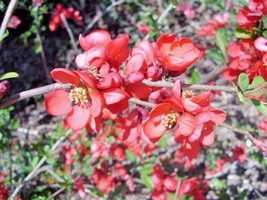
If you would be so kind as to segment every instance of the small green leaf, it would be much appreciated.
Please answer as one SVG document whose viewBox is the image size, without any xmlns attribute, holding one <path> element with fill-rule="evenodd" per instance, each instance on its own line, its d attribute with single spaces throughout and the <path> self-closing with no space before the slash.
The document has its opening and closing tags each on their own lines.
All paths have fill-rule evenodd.
<svg viewBox="0 0 267 200">
<path fill-rule="evenodd" d="M 224 188 L 226 188 L 226 184 L 225 180 L 221 180 L 217 178 L 215 178 L 211 180 L 211 188 L 220 190 Z"/>
<path fill-rule="evenodd" d="M 249 84 L 249 80 L 248 76 L 244 73 L 241 73 L 238 78 L 238 84 L 240 88 L 242 91 L 243 92 L 245 92 L 247 89 Z"/>
<path fill-rule="evenodd" d="M 265 116 L 267 116 L 267 109 L 266 105 L 265 105 L 261 102 L 255 99 L 251 99 L 252 102 L 258 111 L 260 112 Z"/>
<path fill-rule="evenodd" d="M 246 99 L 243 95 L 241 91 L 240 90 L 237 94 L 238 98 L 239 98 L 240 102 L 244 103 L 246 100 Z"/>
<path fill-rule="evenodd" d="M 39 158 L 38 157 L 34 157 L 31 161 L 31 165 L 33 169 L 37 164 L 39 160 Z"/>
<path fill-rule="evenodd" d="M 263 16 L 262 21 L 265 28 L 267 28 L 267 16 L 265 16 L 267 15 Z"/>
<path fill-rule="evenodd" d="M 128 150 L 126 150 L 126 156 L 127 160 L 128 160 L 133 163 L 137 162 L 136 161 L 136 157 L 132 151 Z"/>
<path fill-rule="evenodd" d="M 267 30 L 266 30 L 262 32 L 262 34 L 266 39 L 267 37 Z"/>
<path fill-rule="evenodd" d="M 168 145 L 165 135 L 164 137 L 164 134 L 158 142 L 158 145 L 161 147 L 166 148 Z"/>
<path fill-rule="evenodd" d="M 9 33 L 9 31 L 7 29 L 4 34 L 0 39 L 0 44 L 1 44 L 3 40 L 7 37 L 8 37 Z"/>
<path fill-rule="evenodd" d="M 261 84 L 265 82 L 264 78 L 261 76 L 257 76 L 253 79 L 252 84 L 253 85 L 257 85 Z"/>
<path fill-rule="evenodd" d="M 8 79 L 12 78 L 16 78 L 20 75 L 18 73 L 14 72 L 9 72 L 3 75 L 0 75 L 0 80 Z"/>
<path fill-rule="evenodd" d="M 215 49 L 208 49 L 206 52 L 206 54 L 215 60 L 219 62 L 219 64 L 224 64 L 225 62 L 224 58 L 221 52 Z"/>
<path fill-rule="evenodd" d="M 220 50 L 223 56 L 225 61 L 227 62 L 228 58 L 227 53 L 227 44 L 228 46 L 227 41 L 226 30 L 224 29 L 218 29 L 217 28 L 215 37 L 216 39 L 216 43 Z"/>
<path fill-rule="evenodd" d="M 234 32 L 234 34 L 237 38 L 246 39 L 251 38 L 253 34 L 253 32 L 242 28 L 236 28 Z"/>
<path fill-rule="evenodd" d="M 151 176 L 147 175 L 149 174 L 143 173 L 141 171 L 141 179 L 147 188 L 151 189 L 152 191 L 153 187 L 152 180 Z"/>
</svg>

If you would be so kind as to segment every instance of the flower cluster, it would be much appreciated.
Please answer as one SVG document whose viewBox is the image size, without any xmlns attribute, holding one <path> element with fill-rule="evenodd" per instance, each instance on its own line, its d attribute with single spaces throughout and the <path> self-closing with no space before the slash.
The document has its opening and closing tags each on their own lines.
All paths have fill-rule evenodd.
<svg viewBox="0 0 267 200">
<path fill-rule="evenodd" d="M 253 27 L 257 25 L 262 18 L 263 16 L 267 14 L 267 4 L 265 0 L 249 0 L 248 5 L 238 11 L 237 18 L 238 26 L 249 30 L 253 29 Z"/>
<path fill-rule="evenodd" d="M 224 77 L 228 80 L 236 80 L 238 76 L 241 72 L 245 72 L 251 80 L 257 76 L 262 76 L 266 81 L 267 73 L 266 67 L 267 49 L 267 41 L 264 35 L 265 25 L 263 21 L 263 17 L 267 12 L 267 3 L 263 0 L 249 0 L 248 5 L 238 11 L 237 18 L 237 36 L 240 36 L 240 40 L 229 44 L 227 52 L 230 58 L 230 62 L 225 70 L 222 75 Z"/>
<path fill-rule="evenodd" d="M 147 120 L 145 121 L 143 130 L 145 134 L 151 142 L 155 142 L 159 140 L 162 135 L 168 130 L 175 129 L 174 133 L 177 142 L 181 144 L 186 154 L 189 158 L 193 158 L 197 157 L 200 146 L 208 146 L 212 144 L 214 140 L 214 126 L 219 125 L 225 120 L 226 116 L 224 112 L 220 110 L 214 110 L 210 105 L 210 92 L 204 92 L 196 96 L 192 91 L 185 91 L 181 92 L 181 85 L 180 81 L 176 81 L 175 85 L 172 92 L 172 98 L 167 98 L 161 103 L 152 109 Z"/>
<path fill-rule="evenodd" d="M 229 13 L 228 13 L 221 14 L 215 14 L 212 19 L 213 20 L 209 20 L 202 28 L 198 29 L 197 35 L 199 36 L 197 37 L 214 36 L 215 36 L 216 32 L 216 30 L 225 26 L 230 18 L 230 14 Z"/>
<path fill-rule="evenodd" d="M 180 75 L 201 56 L 201 52 L 189 38 L 179 38 L 172 34 L 164 34 L 154 43 L 144 40 L 131 50 L 128 46 L 129 36 L 125 34 L 113 39 L 107 31 L 101 30 L 96 30 L 86 36 L 80 35 L 79 42 L 84 51 L 75 58 L 79 70 L 70 70 L 62 68 L 54 69 L 51 73 L 52 79 L 61 84 L 68 84 L 70 89 L 55 89 L 46 96 L 45 105 L 46 109 L 51 115 L 58 116 L 65 115 L 65 125 L 77 131 L 86 128 L 90 132 L 100 132 L 102 119 L 116 119 L 120 127 L 121 137 L 127 146 L 134 149 L 138 155 L 138 141 L 142 140 L 151 144 L 157 142 L 166 131 L 174 129 L 176 141 L 182 145 L 186 155 L 190 158 L 197 157 L 200 147 L 211 145 L 214 140 L 214 126 L 219 125 L 225 120 L 225 113 L 219 110 L 214 110 L 210 105 L 213 95 L 209 92 L 204 92 L 196 95 L 189 91 L 182 91 L 180 80 L 176 81 L 173 90 L 155 88 L 143 83 L 144 78 L 154 81 L 161 80 L 165 77 L 172 77 Z M 134 109 L 128 106 L 128 101 L 131 96 L 144 100 L 149 100 L 158 104 L 150 111 L 142 107 Z M 123 150 L 120 146 L 115 146 L 111 154 L 117 155 Z M 100 145 L 103 150 L 105 145 Z"/>
<path fill-rule="evenodd" d="M 57 30 L 59 26 L 64 27 L 63 22 L 62 24 L 62 20 L 60 16 L 62 13 L 66 19 L 71 19 L 76 22 L 80 24 L 82 23 L 82 21 L 83 17 L 81 16 L 79 11 L 74 9 L 73 7 L 65 8 L 64 7 L 61 3 L 58 3 L 54 9 L 51 17 L 51 21 L 49 23 L 49 27 L 50 31 L 55 31 Z"/>
</svg>

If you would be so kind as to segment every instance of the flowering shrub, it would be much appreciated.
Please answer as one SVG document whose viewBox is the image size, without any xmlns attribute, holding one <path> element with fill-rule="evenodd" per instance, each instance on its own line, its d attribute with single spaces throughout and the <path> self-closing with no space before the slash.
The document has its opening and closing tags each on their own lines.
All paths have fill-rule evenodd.
<svg viewBox="0 0 267 200">
<path fill-rule="evenodd" d="M 15 149 L 14 157 L 11 152 L 9 162 L 17 158 L 16 163 L 26 161 L 31 166 L 21 167 L 15 166 L 19 179 L 12 177 L 12 164 L 10 168 L 10 176 L 4 171 L 0 175 L 0 199 L 17 198 L 50 199 L 64 192 L 77 195 L 82 199 L 126 199 L 130 193 L 147 193 L 148 198 L 155 200 L 184 199 L 223 199 L 233 194 L 244 197 L 249 189 L 238 190 L 238 184 L 232 186 L 231 180 L 219 180 L 229 173 L 237 173 L 239 168 L 250 164 L 250 157 L 254 156 L 263 168 L 267 166 L 262 156 L 267 156 L 266 122 L 267 110 L 266 102 L 267 86 L 266 60 L 267 56 L 267 2 L 259 0 L 250 0 L 246 6 L 236 8 L 231 2 L 225 2 L 226 12 L 212 11 L 212 18 L 194 30 L 194 37 L 180 36 L 184 34 L 165 33 L 166 27 L 160 25 L 162 19 L 173 7 L 172 3 L 157 20 L 153 19 L 157 9 L 152 10 L 148 15 L 153 17 L 136 23 L 136 31 L 146 34 L 144 38 L 137 39 L 138 35 L 122 34 L 121 30 L 111 31 L 103 25 L 100 19 L 114 7 L 120 10 L 119 1 L 113 3 L 104 11 L 100 10 L 106 2 L 99 2 L 97 15 L 88 26 L 90 30 L 88 34 L 80 34 L 80 30 L 73 32 L 80 35 L 77 38 L 82 51 L 75 51 L 75 57 L 67 67 L 53 68 L 50 72 L 51 80 L 56 83 L 10 96 L 10 85 L 6 78 L 14 78 L 18 75 L 9 77 L 5 74 L 0 77 L 0 107 L 4 108 L 26 98 L 44 94 L 44 107 L 48 114 L 57 117 L 59 125 L 51 131 L 48 143 L 47 135 L 31 144 L 9 134 L 19 126 L 11 117 L 8 110 L 1 110 L 0 127 L 1 145 L 7 143 Z M 84 11 L 75 10 L 72 5 L 66 8 L 59 2 L 52 11 L 51 20 L 48 26 L 51 31 L 56 31 L 59 26 L 64 27 L 69 18 L 81 25 L 88 22 L 83 17 L 87 15 Z M 259 129 L 252 129 L 251 122 L 243 121 L 242 116 L 235 120 L 231 119 L 236 108 L 236 98 L 228 99 L 226 92 L 236 95 L 241 103 L 246 102 L 245 106 L 252 105 L 259 111 L 256 115 L 261 120 L 257 125 Z M 187 1 L 174 6 L 179 16 L 183 16 L 186 24 L 189 20 L 196 20 L 208 4 L 209 0 L 198 4 Z M 213 70 L 206 78 L 200 75 L 209 69 L 205 69 L 206 58 L 210 62 L 209 56 L 222 66 L 215 75 Z M 44 7 L 45 1 L 32 1 L 36 13 Z M 219 126 L 243 134 L 240 138 L 235 136 L 227 137 L 231 135 Z M 73 39 L 72 27 L 66 26 L 73 48 L 77 48 Z M 36 178 L 36 191 L 26 190 L 31 187 L 30 182 Z M 235 30 L 230 29 L 235 11 L 237 23 Z M 241 129 L 232 125 L 239 125 L 239 121 L 247 124 Z M 47 189 L 38 185 L 47 181 Z M 232 86 L 219 84 L 231 81 Z M 45 63 L 44 47 L 41 60 Z M 255 149 L 263 155 L 251 151 L 250 147 Z M 97 20 L 99 28 L 92 28 Z M 267 189 L 258 193 L 265 196 Z M 41 190 L 45 191 L 43 196 L 38 196 Z M 25 157 L 17 156 L 20 150 Z M 156 6 L 149 1 L 146 6 Z M 36 28 L 39 41 L 41 35 Z M 26 189 L 24 193 L 19 194 L 22 189 Z M 29 153 L 29 147 L 35 150 Z M 126 16 L 130 13 L 121 12 Z M 241 139 L 245 141 L 232 142 Z M 85 8 L 81 0 L 81 7 Z M 19 182 L 13 187 L 15 181 Z"/>
</svg>

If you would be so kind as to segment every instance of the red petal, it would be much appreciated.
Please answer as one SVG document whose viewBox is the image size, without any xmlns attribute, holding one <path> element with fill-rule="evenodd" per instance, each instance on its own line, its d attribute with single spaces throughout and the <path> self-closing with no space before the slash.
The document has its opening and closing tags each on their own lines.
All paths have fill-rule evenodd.
<svg viewBox="0 0 267 200">
<path fill-rule="evenodd" d="M 80 35 L 79 37 L 79 41 L 82 48 L 86 51 L 95 46 L 99 44 L 107 46 L 111 41 L 111 37 L 109 33 L 107 31 L 103 30 L 95 30 L 88 35 L 84 37 L 85 36 Z"/>
<path fill-rule="evenodd" d="M 187 113 L 183 113 L 178 119 L 177 124 L 178 122 L 178 128 L 181 134 L 185 136 L 187 136 L 191 134 L 192 134 L 193 131 L 195 127 L 195 120 L 193 116 L 191 114 Z"/>
<path fill-rule="evenodd" d="M 59 89 L 58 90 L 50 91 L 52 92 L 48 93 L 45 99 L 45 106 L 48 113 L 55 116 L 59 116 L 64 115 L 68 113 L 72 110 L 72 103 L 69 98 L 69 92 L 68 94 L 65 90 Z"/>
<path fill-rule="evenodd" d="M 186 155 L 189 159 L 193 159 L 197 157 L 199 152 L 199 143 L 197 142 L 193 143 L 185 143 L 183 147 L 184 150 Z"/>
<path fill-rule="evenodd" d="M 91 100 L 90 112 L 93 117 L 95 117 L 99 116 L 102 112 L 104 105 L 103 99 L 101 95 L 98 90 L 94 89 L 89 89 L 90 91 L 89 93 Z"/>
<path fill-rule="evenodd" d="M 147 120 L 144 124 L 143 132 L 145 136 L 149 138 L 150 141 L 154 143 L 158 141 L 160 138 L 166 131 L 167 130 L 165 126 L 164 126 L 160 123 L 154 122 L 151 120 Z"/>
<path fill-rule="evenodd" d="M 212 144 L 213 144 L 214 140 L 215 134 L 213 130 L 213 127 L 207 127 L 206 131 L 205 129 L 205 134 L 201 137 L 203 137 L 202 142 L 203 145 L 208 146 Z"/>
<path fill-rule="evenodd" d="M 76 75 L 77 73 L 79 77 L 80 75 L 80 77 L 86 85 L 87 86 L 91 88 L 95 88 L 94 79 L 92 75 L 86 71 L 75 71 Z"/>
<path fill-rule="evenodd" d="M 173 96 L 176 98 L 174 99 L 180 100 L 181 96 L 181 81 L 178 79 L 179 80 L 175 81 L 174 86 L 172 90 Z"/>
<path fill-rule="evenodd" d="M 55 69 L 50 72 L 52 77 L 56 82 L 65 84 L 66 83 L 70 83 L 74 85 L 78 85 L 80 83 L 80 79 L 79 76 L 78 76 L 73 72 L 67 69 L 63 68 L 57 68 Z"/>
<path fill-rule="evenodd" d="M 69 127 L 74 130 L 79 130 L 85 127 L 89 119 L 90 113 L 88 109 L 88 108 L 76 105 L 74 106 L 73 107 L 73 111 L 69 113 L 66 119 L 66 122 Z"/>
<path fill-rule="evenodd" d="M 102 119 L 102 115 L 99 115 L 101 116 L 95 118 L 90 115 L 87 126 L 86 127 L 88 131 L 93 131 L 97 133 L 100 131 L 100 127 Z"/>
<path fill-rule="evenodd" d="M 107 105 L 110 105 L 118 102 L 128 97 L 127 93 L 126 93 L 122 90 L 118 88 L 114 89 L 112 89 L 106 90 L 102 92 L 104 98 Z"/>
</svg>

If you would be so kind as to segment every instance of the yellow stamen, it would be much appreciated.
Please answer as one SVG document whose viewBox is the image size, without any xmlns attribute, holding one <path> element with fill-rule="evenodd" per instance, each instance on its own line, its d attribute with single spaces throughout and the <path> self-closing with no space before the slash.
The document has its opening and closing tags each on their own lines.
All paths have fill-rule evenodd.
<svg viewBox="0 0 267 200">
<path fill-rule="evenodd" d="M 186 90 L 182 92 L 182 96 L 186 98 L 191 98 L 195 95 L 193 91 L 187 90 Z"/>
<path fill-rule="evenodd" d="M 176 124 L 177 120 L 179 114 L 177 113 L 167 113 L 169 114 L 165 114 L 162 119 L 162 122 L 165 127 L 169 129 L 173 128 Z"/>
<path fill-rule="evenodd" d="M 89 94 L 88 93 L 88 89 L 84 86 L 80 86 L 76 87 L 70 90 L 69 97 L 70 100 L 75 104 L 81 103 L 83 104 L 87 104 L 89 101 L 89 97 L 88 99 Z"/>
<path fill-rule="evenodd" d="M 101 75 L 100 75 L 98 70 L 97 67 L 90 67 L 88 71 L 96 78 L 99 79 L 97 78 L 101 78 Z"/>
</svg>

